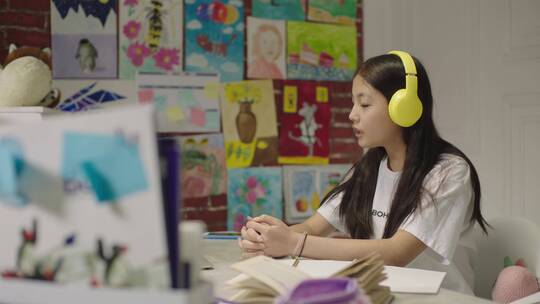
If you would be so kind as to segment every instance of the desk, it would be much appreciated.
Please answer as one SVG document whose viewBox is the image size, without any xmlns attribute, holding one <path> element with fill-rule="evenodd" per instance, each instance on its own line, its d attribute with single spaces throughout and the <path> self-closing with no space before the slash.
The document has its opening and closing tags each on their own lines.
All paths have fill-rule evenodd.
<svg viewBox="0 0 540 304">
<path fill-rule="evenodd" d="M 203 249 L 204 256 L 214 265 L 214 270 L 207 270 L 203 271 L 202 276 L 213 283 L 216 296 L 224 298 L 231 296 L 235 292 L 226 288 L 224 282 L 237 275 L 238 273 L 228 267 L 229 265 L 240 260 L 241 254 L 236 240 L 204 240 Z M 435 295 L 403 294 L 399 293 L 394 293 L 395 297 L 394 304 L 420 304 L 424 303 L 437 304 L 453 304 L 457 303 L 464 304 L 471 304 L 492 303 L 483 299 L 455 292 L 445 289 L 441 289 L 439 293 Z"/>
</svg>

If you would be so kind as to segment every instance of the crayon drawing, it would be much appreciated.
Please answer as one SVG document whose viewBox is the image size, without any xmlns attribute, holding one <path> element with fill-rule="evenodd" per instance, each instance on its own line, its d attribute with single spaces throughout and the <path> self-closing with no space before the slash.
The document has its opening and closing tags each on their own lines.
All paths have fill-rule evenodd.
<svg viewBox="0 0 540 304">
<path fill-rule="evenodd" d="M 272 19 L 285 20 L 305 20 L 306 8 L 306 4 L 307 0 L 252 0 L 252 16 L 256 17 Z"/>
<path fill-rule="evenodd" d="M 247 24 L 248 24 L 247 31 L 247 50 L 248 56 L 247 67 L 247 78 L 283 79 L 286 75 L 285 60 L 285 22 L 272 20 L 262 19 L 252 17 L 248 17 Z"/>
<path fill-rule="evenodd" d="M 117 0 L 101 1 L 67 0 L 51 0 L 51 33 L 53 73 L 54 78 L 117 78 L 117 73 Z"/>
<path fill-rule="evenodd" d="M 227 181 L 227 170 L 225 160 L 225 154 L 223 134 L 207 134 L 209 135 L 186 136 L 176 137 L 180 144 L 181 152 L 181 187 L 182 199 L 187 198 L 204 197 L 226 193 Z"/>
<path fill-rule="evenodd" d="M 277 149 L 278 139 L 276 113 L 273 89 L 273 84 L 271 80 L 254 80 L 224 84 L 224 95 L 221 99 L 223 128 L 228 168 L 238 168 L 252 166 L 277 164 L 278 148 Z"/>
<path fill-rule="evenodd" d="M 285 201 L 284 206 L 285 218 L 288 223 L 297 223 L 302 221 L 313 215 L 319 207 L 321 202 L 328 193 L 341 182 L 345 174 L 351 166 L 349 165 L 329 165 L 325 166 L 285 166 L 283 170 L 284 189 Z"/>
<path fill-rule="evenodd" d="M 221 82 L 242 80 L 244 67 L 244 8 L 243 1 L 237 0 L 192 0 L 185 3 L 186 16 L 185 21 L 186 40 L 185 53 L 185 69 L 189 72 L 212 73 L 219 73 Z"/>
<path fill-rule="evenodd" d="M 331 116 L 329 98 L 330 95 L 328 86 L 312 82 L 290 81 L 285 81 L 283 88 L 283 100 L 278 103 L 280 107 L 278 116 L 280 121 L 279 152 L 279 164 L 327 164 L 329 156 L 329 133 Z"/>
<path fill-rule="evenodd" d="M 159 73 L 178 72 L 182 70 L 183 28 L 182 20 L 183 16 L 183 1 L 179 0 L 125 0 L 120 2 L 120 29 L 119 38 L 120 44 L 119 55 L 120 79 L 133 79 L 137 71 Z"/>
<path fill-rule="evenodd" d="M 352 80 L 357 64 L 357 46 L 356 27 L 305 22 L 289 21 L 287 25 L 287 79 L 348 81 Z"/>
<path fill-rule="evenodd" d="M 257 216 L 263 214 L 271 215 L 278 218 L 282 217 L 283 198 L 282 193 L 282 176 L 280 167 L 261 167 L 259 168 L 233 169 L 228 171 L 228 189 L 227 193 L 228 203 L 228 211 L 227 226 L 228 230 L 239 231 L 246 221 L 248 216 Z"/>
<path fill-rule="evenodd" d="M 316 21 L 328 23 L 334 23 L 353 26 L 355 25 L 357 8 L 357 0 L 341 0 L 337 1 L 317 0 L 310 0 L 308 7 L 308 19 L 312 21 Z"/>
</svg>

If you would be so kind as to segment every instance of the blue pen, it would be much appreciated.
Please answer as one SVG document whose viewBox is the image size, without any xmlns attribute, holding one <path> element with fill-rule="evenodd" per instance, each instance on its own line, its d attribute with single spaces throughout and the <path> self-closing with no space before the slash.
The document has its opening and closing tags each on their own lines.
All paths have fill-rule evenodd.
<svg viewBox="0 0 540 304">
<path fill-rule="evenodd" d="M 237 239 L 242 235 L 238 232 L 234 231 L 221 231 L 219 232 L 208 232 L 204 233 L 204 239 L 229 239 L 234 240 L 232 239 Z"/>
<path fill-rule="evenodd" d="M 239 238 L 241 236 L 237 235 L 213 235 L 209 234 L 204 236 L 204 239 L 215 239 L 234 240 Z"/>
</svg>

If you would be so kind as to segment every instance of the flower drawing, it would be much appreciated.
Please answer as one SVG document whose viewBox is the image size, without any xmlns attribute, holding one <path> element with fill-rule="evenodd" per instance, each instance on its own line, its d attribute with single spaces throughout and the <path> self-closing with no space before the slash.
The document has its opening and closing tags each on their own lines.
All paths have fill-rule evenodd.
<svg viewBox="0 0 540 304">
<path fill-rule="evenodd" d="M 128 39 L 133 39 L 137 37 L 139 33 L 141 28 L 141 24 L 139 22 L 132 20 L 130 21 L 124 25 L 123 30 L 123 32 Z"/>
<path fill-rule="evenodd" d="M 142 65 L 144 61 L 145 58 L 150 55 L 150 49 L 144 45 L 145 44 L 135 42 L 128 47 L 127 52 L 127 57 L 131 59 L 132 64 L 137 67 Z"/>
<path fill-rule="evenodd" d="M 155 61 L 157 67 L 158 67 L 165 70 L 170 70 L 175 66 L 179 64 L 179 54 L 178 56 L 179 51 L 176 49 L 172 49 L 162 48 L 155 53 L 153 57 Z"/>
</svg>

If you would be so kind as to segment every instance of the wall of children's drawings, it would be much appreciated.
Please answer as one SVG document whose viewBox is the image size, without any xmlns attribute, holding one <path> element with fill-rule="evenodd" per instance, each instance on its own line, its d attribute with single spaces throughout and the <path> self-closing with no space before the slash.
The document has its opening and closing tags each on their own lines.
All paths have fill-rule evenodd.
<svg viewBox="0 0 540 304">
<path fill-rule="evenodd" d="M 246 217 L 264 212 L 295 222 L 311 215 L 328 189 L 339 181 L 348 166 L 362 156 L 347 119 L 351 103 L 350 82 L 362 58 L 362 0 L 321 1 L 317 0 L 114 0 L 89 2 L 82 0 L 0 0 L 0 14 L 10 20 L 0 23 L 0 64 L 6 56 L 9 44 L 45 47 L 52 47 L 54 86 L 62 92 L 60 110 L 74 112 L 121 103 L 143 104 L 152 103 L 155 108 L 159 135 L 174 137 L 181 148 L 181 164 L 182 214 L 185 219 L 203 219 L 211 230 L 238 229 Z"/>
</svg>

